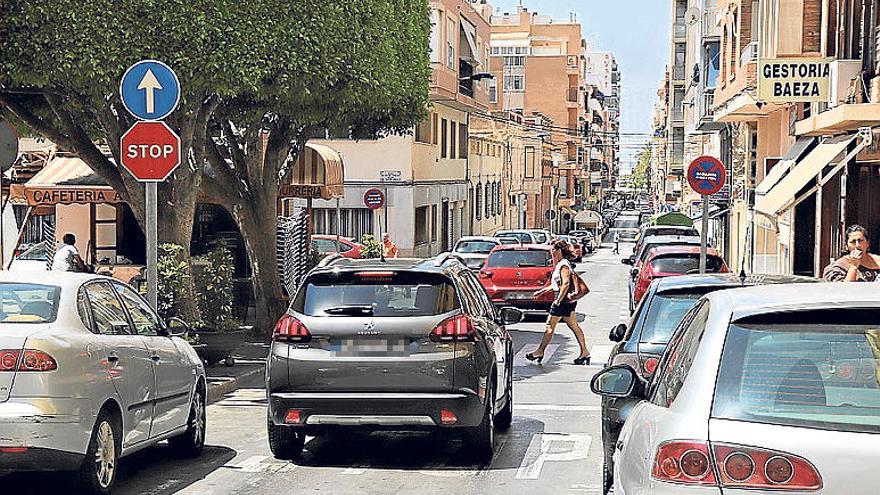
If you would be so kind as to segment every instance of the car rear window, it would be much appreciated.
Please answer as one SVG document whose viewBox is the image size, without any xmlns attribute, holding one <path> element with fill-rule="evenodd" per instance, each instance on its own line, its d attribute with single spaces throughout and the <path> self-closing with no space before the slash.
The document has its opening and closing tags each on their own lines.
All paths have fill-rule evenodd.
<svg viewBox="0 0 880 495">
<path fill-rule="evenodd" d="M 489 241 L 462 241 L 456 246 L 455 251 L 461 253 L 467 253 L 488 254 L 493 248 L 497 246 L 497 243 Z"/>
<path fill-rule="evenodd" d="M 312 276 L 298 293 L 292 304 L 292 309 L 305 315 L 324 317 L 340 317 L 363 316 L 388 317 L 428 316 L 444 314 L 460 307 L 452 281 L 444 275 L 418 272 L 390 272 L 363 271 L 320 274 Z"/>
<path fill-rule="evenodd" d="M 658 257 L 654 258 L 650 263 L 653 271 L 660 273 L 683 274 L 692 273 L 699 270 L 699 254 L 690 254 L 688 255 L 674 255 Z M 720 258 L 712 256 L 707 256 L 707 263 L 706 267 L 708 272 L 717 272 L 721 270 L 722 262 Z"/>
<path fill-rule="evenodd" d="M 542 267 L 549 266 L 551 262 L 550 252 L 546 250 L 505 250 L 492 253 L 489 257 L 487 263 L 487 267 L 514 267 L 518 268 L 527 267 Z"/>
<path fill-rule="evenodd" d="M 509 237 L 506 236 L 502 237 L 498 237 L 499 240 L 502 245 L 520 244 L 520 240 L 515 237 Z"/>
<path fill-rule="evenodd" d="M 498 237 L 511 238 L 515 238 L 521 243 L 532 243 L 533 241 L 532 237 L 530 234 L 523 232 L 506 232 L 504 233 L 498 234 Z"/>
<path fill-rule="evenodd" d="M 699 234 L 696 229 L 666 228 L 661 227 L 659 228 L 649 228 L 645 230 L 645 236 L 653 235 L 656 236 L 676 235 L 685 236 L 698 236 Z"/>
<path fill-rule="evenodd" d="M 0 283 L 0 322 L 9 323 L 46 323 L 56 321 L 60 288 L 56 286 L 21 283 Z"/>
<path fill-rule="evenodd" d="M 650 343 L 667 344 L 673 332 L 684 316 L 695 304 L 703 293 L 677 293 L 669 295 L 659 294 L 651 300 L 639 340 L 644 343 Z"/>
<path fill-rule="evenodd" d="M 858 432 L 880 433 L 880 322 L 869 324 L 846 324 L 854 320 L 840 320 L 836 323 L 806 318 L 800 323 L 735 323 L 730 326 L 723 353 L 712 413 L 714 417 L 764 423 Z"/>
</svg>

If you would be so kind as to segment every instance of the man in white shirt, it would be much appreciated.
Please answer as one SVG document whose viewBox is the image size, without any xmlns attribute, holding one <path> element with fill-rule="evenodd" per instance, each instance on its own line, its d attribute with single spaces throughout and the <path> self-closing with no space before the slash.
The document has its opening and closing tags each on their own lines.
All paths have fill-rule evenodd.
<svg viewBox="0 0 880 495">
<path fill-rule="evenodd" d="M 51 270 L 62 271 L 84 272 L 88 271 L 86 266 L 77 250 L 75 246 L 76 239 L 73 234 L 69 233 L 63 236 L 63 245 L 57 251 L 54 256 Z"/>
</svg>

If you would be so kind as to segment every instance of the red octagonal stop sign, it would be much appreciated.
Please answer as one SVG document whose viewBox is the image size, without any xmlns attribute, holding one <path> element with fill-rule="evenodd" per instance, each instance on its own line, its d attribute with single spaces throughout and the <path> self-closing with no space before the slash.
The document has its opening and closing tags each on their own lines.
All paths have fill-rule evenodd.
<svg viewBox="0 0 880 495">
<path fill-rule="evenodd" d="M 134 177 L 143 182 L 164 181 L 177 167 L 180 163 L 180 139 L 163 121 L 138 121 L 121 138 L 120 152 L 122 164 Z"/>
</svg>

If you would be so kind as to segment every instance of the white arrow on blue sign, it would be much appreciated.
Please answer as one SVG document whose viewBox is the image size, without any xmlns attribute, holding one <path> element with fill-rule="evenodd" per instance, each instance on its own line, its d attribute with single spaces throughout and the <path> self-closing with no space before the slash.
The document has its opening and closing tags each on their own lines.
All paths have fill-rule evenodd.
<svg viewBox="0 0 880 495">
<path fill-rule="evenodd" d="M 127 69 L 120 83 L 120 93 L 125 108 L 135 117 L 142 120 L 159 120 L 164 118 L 176 109 L 180 96 L 180 84 L 176 75 L 170 67 L 163 63 L 155 60 L 141 60 Z"/>
</svg>

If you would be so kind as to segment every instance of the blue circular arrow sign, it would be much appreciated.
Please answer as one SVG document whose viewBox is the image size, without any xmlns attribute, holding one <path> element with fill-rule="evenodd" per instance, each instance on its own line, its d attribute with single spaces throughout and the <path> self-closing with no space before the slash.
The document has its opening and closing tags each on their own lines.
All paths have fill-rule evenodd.
<svg viewBox="0 0 880 495">
<path fill-rule="evenodd" d="M 715 194 L 724 186 L 726 179 L 726 170 L 723 164 L 718 160 L 713 157 L 707 156 L 701 156 L 693 161 L 688 168 L 687 173 L 687 178 L 688 182 L 694 191 L 704 196 Z"/>
<path fill-rule="evenodd" d="M 161 120 L 176 109 L 180 96 L 180 84 L 176 75 L 170 67 L 163 63 L 155 60 L 141 60 L 127 69 L 120 83 L 120 94 L 125 108 L 135 117 L 142 120 Z"/>
</svg>

